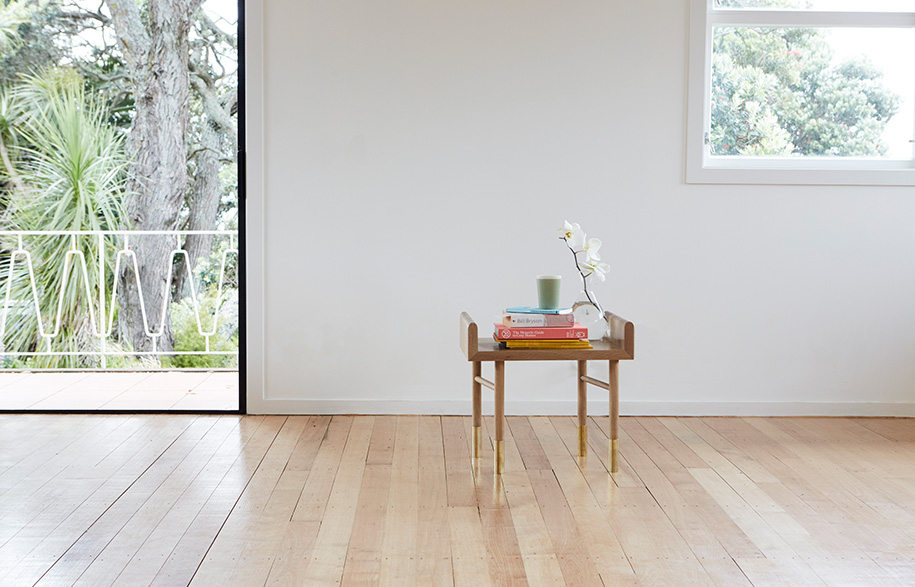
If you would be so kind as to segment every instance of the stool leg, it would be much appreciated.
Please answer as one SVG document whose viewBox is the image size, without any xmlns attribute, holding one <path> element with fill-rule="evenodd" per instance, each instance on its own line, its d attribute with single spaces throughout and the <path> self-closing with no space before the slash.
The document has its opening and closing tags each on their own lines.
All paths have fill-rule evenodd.
<svg viewBox="0 0 915 587">
<path fill-rule="evenodd" d="M 579 457 L 587 457 L 587 383 L 581 378 L 587 375 L 587 361 L 577 361 L 578 365 L 578 451 Z"/>
<path fill-rule="evenodd" d="M 472 427 L 473 438 L 472 441 L 472 457 L 476 459 L 480 457 L 481 453 L 481 431 L 482 419 L 481 412 L 482 408 L 481 403 L 481 390 L 482 386 L 475 378 L 482 376 L 481 362 L 476 361 L 472 363 L 473 370 L 472 403 L 473 416 Z"/>
<path fill-rule="evenodd" d="M 504 361 L 496 361 L 495 364 L 495 427 L 495 473 L 500 476 L 504 470 L 504 443 L 503 436 L 504 432 L 503 428 L 504 424 Z"/>
<path fill-rule="evenodd" d="M 614 473 L 618 471 L 618 438 L 619 396 L 618 361 L 611 359 L 609 367 L 610 409 L 610 462 L 611 468 L 610 472 Z"/>
</svg>

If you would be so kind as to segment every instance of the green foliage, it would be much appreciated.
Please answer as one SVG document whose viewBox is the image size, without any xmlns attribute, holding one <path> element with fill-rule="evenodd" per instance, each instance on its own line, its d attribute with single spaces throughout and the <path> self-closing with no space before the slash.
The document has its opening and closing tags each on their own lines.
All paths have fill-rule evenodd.
<svg viewBox="0 0 915 587">
<path fill-rule="evenodd" d="M 200 321 L 198 325 L 193 300 L 189 297 L 171 305 L 171 311 L 175 340 L 174 350 L 188 352 L 206 352 L 206 339 L 199 331 L 210 332 L 214 330 L 214 323 L 219 324 L 215 334 L 210 337 L 210 351 L 238 351 L 238 302 L 237 255 L 227 253 L 223 275 L 222 261 L 224 253 L 229 247 L 229 239 L 220 239 L 215 243 L 213 252 L 207 257 L 199 260 L 195 269 L 202 291 L 198 292 Z M 163 367 L 186 368 L 214 368 L 237 367 L 237 357 L 230 355 L 177 355 L 162 357 Z M 219 290 L 220 276 L 223 281 L 223 289 Z"/>
<path fill-rule="evenodd" d="M 17 1 L 0 2 L 0 56 L 8 56 L 12 54 L 20 47 L 21 41 L 20 28 L 24 25 L 31 23 L 33 15 L 41 9 L 41 4 L 36 5 L 21 0 Z"/>
<path fill-rule="evenodd" d="M 214 243 L 212 252 L 208 257 L 200 259 L 194 272 L 204 290 L 216 290 L 222 277 L 224 289 L 238 289 L 238 264 L 237 253 L 225 253 L 225 267 L 222 266 L 224 253 L 229 249 L 230 239 L 220 238 Z"/>
<path fill-rule="evenodd" d="M 19 225 L 36 226 L 28 230 L 115 230 L 126 220 L 122 202 L 124 176 L 127 162 L 120 133 L 107 124 L 107 110 L 94 97 L 86 95 L 81 77 L 72 70 L 55 68 L 40 76 L 30 77 L 13 92 L 24 118 L 18 132 L 27 146 L 19 148 L 20 175 L 30 188 L 27 193 L 14 195 L 13 204 Z"/>
<path fill-rule="evenodd" d="M 171 305 L 172 320 L 175 336 L 175 351 L 188 352 L 203 352 L 207 350 L 206 339 L 199 331 L 210 331 L 218 308 L 221 314 L 226 311 L 224 307 L 235 290 L 216 297 L 215 292 L 203 295 L 199 301 L 200 323 L 199 329 L 192 299 L 187 298 Z M 237 357 L 233 355 L 175 355 L 162 357 L 162 367 L 181 368 L 220 368 L 237 367 Z M 224 329 L 220 327 L 215 335 L 210 337 L 209 351 L 238 351 L 238 338 L 237 329 L 227 338 Z"/>
<path fill-rule="evenodd" d="M 15 167 L 25 188 L 8 192 L 9 230 L 28 231 L 96 231 L 117 229 L 126 217 L 122 201 L 126 162 L 120 135 L 106 123 L 107 111 L 93 98 L 85 94 L 82 79 L 69 70 L 52 70 L 44 75 L 30 78 L 12 92 L 13 110 L 19 113 L 14 131 L 20 138 L 22 146 L 16 148 Z M 110 237 L 99 244 L 97 237 L 28 236 L 24 247 L 31 253 L 36 286 L 33 290 L 22 256 L 17 256 L 13 273 L 9 274 L 13 251 L 18 245 L 15 238 L 6 235 L 0 260 L 0 274 L 3 278 L 3 294 L 9 288 L 12 305 L 7 317 L 4 348 L 19 352 L 44 351 L 48 348 L 40 338 L 35 303 L 36 298 L 46 332 L 53 332 L 60 315 L 60 332 L 52 344 L 54 350 L 72 352 L 98 350 L 99 338 L 94 334 L 90 320 L 90 310 L 99 324 L 98 299 L 103 286 L 110 292 L 114 277 L 110 264 L 106 265 L 106 275 L 99 275 L 97 262 L 101 245 L 110 259 L 118 245 Z M 69 367 L 92 366 L 92 360 L 73 357 L 35 357 L 33 367 Z"/>
<path fill-rule="evenodd" d="M 822 30 L 813 28 L 768 28 L 722 27 L 715 30 L 713 45 L 710 142 L 712 155 L 731 155 L 873 156 L 884 154 L 887 149 L 879 141 L 887 122 L 895 114 L 901 99 L 883 85 L 881 71 L 863 57 L 836 65 L 832 64 L 832 53 Z"/>
<path fill-rule="evenodd" d="M 33 74 L 58 64 L 62 56 L 57 40 L 60 30 L 55 30 L 56 16 L 59 12 L 59 6 L 48 0 L 33 2 L 21 0 L 7 3 L 0 10 L 0 35 L 5 39 L 0 45 L 0 86 L 7 89 L 20 82 L 23 75 Z"/>
<path fill-rule="evenodd" d="M 133 108 L 133 99 L 128 78 L 124 75 L 124 63 L 116 44 L 105 39 L 110 36 L 110 22 L 104 25 L 101 7 L 91 6 L 98 11 L 93 13 L 85 3 L 70 3 L 63 0 L 21 0 L 6 3 L 0 0 L 0 88 L 10 88 L 19 84 L 23 78 L 65 64 L 78 72 L 84 80 L 88 92 L 107 102 L 110 124 L 124 128 L 130 127 Z"/>
<path fill-rule="evenodd" d="M 216 229 L 223 230 L 238 230 L 238 195 L 239 191 L 238 180 L 238 170 L 237 165 L 223 165 L 219 172 L 219 178 L 221 195 Z"/>
</svg>

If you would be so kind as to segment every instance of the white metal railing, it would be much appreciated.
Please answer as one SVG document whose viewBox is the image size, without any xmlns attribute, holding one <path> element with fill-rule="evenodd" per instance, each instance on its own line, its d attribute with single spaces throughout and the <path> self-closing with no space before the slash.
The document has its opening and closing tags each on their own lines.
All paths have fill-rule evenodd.
<svg viewBox="0 0 915 587">
<path fill-rule="evenodd" d="M 0 357 L 69 356 L 99 356 L 103 370 L 107 365 L 107 356 L 238 355 L 237 349 L 228 351 L 211 350 L 210 339 L 217 334 L 223 302 L 227 265 L 231 256 L 238 262 L 237 231 L 125 231 L 0 231 L 0 237 L 15 237 L 17 247 L 9 253 L 9 264 L 5 275 L 0 275 L 0 293 L 3 297 L 3 305 L 0 314 Z M 222 253 L 216 296 L 219 302 L 214 311 L 211 328 L 205 330 L 201 318 L 201 305 L 194 279 L 189 279 L 190 293 L 198 332 L 205 342 L 205 351 L 159 351 L 159 340 L 163 334 L 174 273 L 171 269 L 177 255 L 183 256 L 188 271 L 193 274 L 188 253 L 183 247 L 183 239 L 189 235 L 210 235 L 230 238 L 229 245 Z M 136 254 L 131 248 L 129 239 L 146 235 L 173 236 L 177 241 L 169 256 L 164 296 L 157 329 L 151 328 L 146 309 Z M 39 289 L 31 256 L 24 239 L 29 236 L 66 237 L 70 238 L 70 249 L 66 252 L 53 328 L 46 327 L 39 302 Z M 3 343 L 10 313 L 13 279 L 18 258 L 23 258 L 27 267 L 32 297 L 31 301 L 36 316 L 39 336 L 47 349 L 28 352 L 6 350 Z M 152 351 L 134 351 L 112 350 L 106 348 L 113 331 L 122 262 L 130 264 L 134 277 L 145 333 L 152 341 Z M 73 259 L 79 264 L 83 288 L 86 294 L 91 333 L 100 340 L 100 351 L 55 351 L 52 342 L 61 335 L 64 301 Z M 83 251 L 77 249 L 77 237 L 95 237 L 98 241 L 98 310 L 90 300 L 93 296 L 89 278 L 89 267 Z M 106 258 L 106 237 L 119 237 L 120 243 L 114 261 L 114 280 L 109 299 L 105 278 Z"/>
</svg>

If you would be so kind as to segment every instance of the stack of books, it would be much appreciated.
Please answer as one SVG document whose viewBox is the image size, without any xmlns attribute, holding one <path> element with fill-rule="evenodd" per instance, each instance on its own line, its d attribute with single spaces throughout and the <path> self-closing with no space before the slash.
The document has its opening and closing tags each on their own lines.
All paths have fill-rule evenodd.
<svg viewBox="0 0 915 587">
<path fill-rule="evenodd" d="M 494 323 L 494 337 L 500 347 L 509 349 L 530 348 L 544 349 L 593 348 L 588 339 L 588 329 L 575 321 L 571 308 L 548 310 L 526 306 L 507 308 L 503 313 L 502 323 Z"/>
</svg>

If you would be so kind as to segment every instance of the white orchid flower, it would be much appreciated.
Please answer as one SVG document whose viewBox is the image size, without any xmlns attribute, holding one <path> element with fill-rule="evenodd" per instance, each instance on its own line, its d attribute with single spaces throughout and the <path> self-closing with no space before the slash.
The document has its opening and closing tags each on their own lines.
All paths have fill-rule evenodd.
<svg viewBox="0 0 915 587">
<path fill-rule="evenodd" d="M 570 223 L 567 221 L 564 222 L 564 227 L 559 229 L 563 233 L 563 237 L 574 252 L 581 248 L 585 240 L 585 235 L 578 223 Z"/>
<path fill-rule="evenodd" d="M 606 275 L 610 269 L 609 265 L 600 261 L 599 251 L 602 245 L 602 240 L 594 238 L 588 239 L 578 223 L 571 223 L 566 220 L 563 228 L 557 229 L 564 234 L 561 238 L 565 241 L 573 256 L 578 271 L 581 277 L 584 294 L 589 302 L 603 315 L 603 311 L 600 305 L 589 290 L 588 283 L 588 278 L 595 274 L 601 282 L 605 281 Z M 579 254 L 584 253 L 584 260 L 580 260 Z"/>
<path fill-rule="evenodd" d="M 610 268 L 608 264 L 600 262 L 596 260 L 589 259 L 579 264 L 579 265 L 583 271 L 587 271 L 588 273 L 585 277 L 595 275 L 599 278 L 601 282 L 605 281 L 605 274 L 609 272 Z"/>
<path fill-rule="evenodd" d="M 590 238 L 584 245 L 584 252 L 586 253 L 588 261 L 600 261 L 600 256 L 598 252 L 602 245 L 602 240 L 595 238 Z"/>
</svg>

